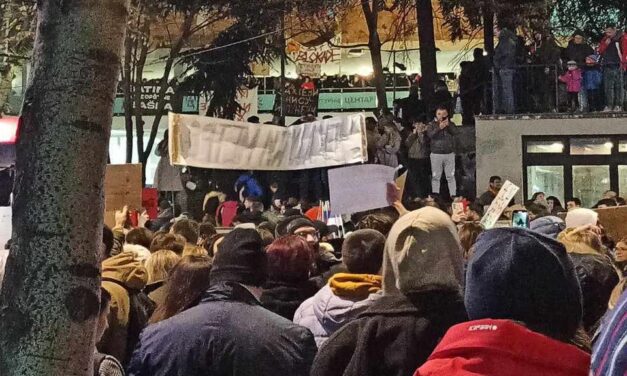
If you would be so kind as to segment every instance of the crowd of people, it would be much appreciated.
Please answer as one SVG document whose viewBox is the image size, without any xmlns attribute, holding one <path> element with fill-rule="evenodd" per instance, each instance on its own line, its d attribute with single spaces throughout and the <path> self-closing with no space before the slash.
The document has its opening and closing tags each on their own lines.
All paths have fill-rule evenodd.
<svg viewBox="0 0 627 376">
<path fill-rule="evenodd" d="M 498 42 L 493 59 L 494 71 L 494 93 L 496 112 L 508 114 L 527 112 L 554 112 L 558 111 L 585 112 L 601 111 L 606 112 L 620 112 L 624 109 L 627 68 L 627 34 L 614 25 L 607 26 L 603 38 L 595 43 L 586 39 L 584 33 L 579 30 L 573 33 L 566 47 L 561 47 L 551 33 L 537 33 L 532 40 L 527 41 L 524 37 L 516 35 L 512 28 L 502 24 L 496 31 Z"/>
<path fill-rule="evenodd" d="M 265 211 L 254 197 L 243 197 L 242 210 L 232 218 L 232 229 L 220 233 L 209 217 L 200 223 L 183 215 L 147 221 L 143 227 L 131 227 L 127 208 L 115 213 L 115 227 L 103 229 L 102 288 L 94 371 L 97 376 L 220 375 L 415 375 L 419 376 L 452 375 L 623 375 L 627 369 L 626 328 L 627 302 L 627 239 L 609 238 L 595 211 L 581 207 L 578 198 L 569 199 L 565 210 L 557 198 L 538 192 L 523 207 L 512 202 L 502 217 L 508 219 L 517 210 L 528 210 L 530 222 L 529 229 L 502 224 L 493 229 L 481 228 L 482 205 L 490 205 L 501 189 L 500 177 L 490 179 L 489 189 L 473 203 L 426 200 L 402 202 L 397 186 L 388 185 L 389 207 L 353 215 L 343 223 L 342 230 L 316 219 L 321 216 L 297 207 Z M 598 207 L 626 204 L 612 192 L 606 192 Z M 264 222 L 257 222 L 256 211 Z"/>
</svg>

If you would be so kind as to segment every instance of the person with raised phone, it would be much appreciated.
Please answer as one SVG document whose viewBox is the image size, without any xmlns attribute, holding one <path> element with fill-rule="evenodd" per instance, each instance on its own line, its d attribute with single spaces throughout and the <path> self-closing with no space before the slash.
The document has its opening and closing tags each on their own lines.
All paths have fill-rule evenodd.
<svg viewBox="0 0 627 376">
<path fill-rule="evenodd" d="M 454 151 L 455 137 L 458 132 L 455 124 L 449 118 L 448 109 L 444 106 L 439 106 L 436 110 L 436 118 L 428 125 L 427 135 L 430 140 L 432 176 L 432 193 L 440 195 L 440 182 L 443 171 L 447 179 L 449 193 L 451 197 L 455 197 L 457 192 L 456 188 L 455 171 L 455 155 Z"/>
</svg>

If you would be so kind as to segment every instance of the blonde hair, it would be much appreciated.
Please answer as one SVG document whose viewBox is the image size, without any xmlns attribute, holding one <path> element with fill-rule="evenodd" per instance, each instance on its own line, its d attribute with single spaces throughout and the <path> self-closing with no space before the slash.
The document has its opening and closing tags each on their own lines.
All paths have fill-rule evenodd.
<svg viewBox="0 0 627 376">
<path fill-rule="evenodd" d="M 145 266 L 148 272 L 148 283 L 152 283 L 166 280 L 169 274 L 176 264 L 180 261 L 181 257 L 174 252 L 169 250 L 160 250 L 153 253 L 147 261 Z"/>
<path fill-rule="evenodd" d="M 583 228 L 568 228 L 558 235 L 557 240 L 565 246 L 568 253 L 589 254 L 602 254 L 603 246 L 599 235 L 589 229 Z"/>
<path fill-rule="evenodd" d="M 185 257 L 189 256 L 198 257 L 208 257 L 209 255 L 207 251 L 204 247 L 188 245 L 184 249 L 182 256 Z"/>
</svg>

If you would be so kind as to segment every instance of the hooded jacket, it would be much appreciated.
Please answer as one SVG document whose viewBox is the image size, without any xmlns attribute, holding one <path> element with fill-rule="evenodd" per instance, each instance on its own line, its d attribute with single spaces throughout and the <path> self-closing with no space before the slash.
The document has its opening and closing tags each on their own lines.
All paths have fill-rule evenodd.
<svg viewBox="0 0 627 376">
<path fill-rule="evenodd" d="M 516 55 L 518 42 L 515 34 L 511 31 L 507 29 L 502 29 L 499 36 L 499 42 L 495 49 L 494 60 L 494 66 L 498 69 L 513 69 L 516 64 Z"/>
<path fill-rule="evenodd" d="M 544 216 L 531 221 L 530 226 L 530 230 L 545 235 L 554 239 L 564 230 L 566 225 L 562 219 L 558 217 L 552 216 Z"/>
<path fill-rule="evenodd" d="M 449 330 L 424 365 L 417 370 L 414 376 L 498 376 L 502 375 L 513 376 L 541 375 L 562 376 L 587 376 L 590 363 L 590 355 L 572 345 L 566 344 L 532 331 L 512 321 L 506 320 L 483 319 L 456 325 Z"/>
<path fill-rule="evenodd" d="M 311 374 L 318 376 L 340 375 L 347 376 L 394 376 L 409 375 L 426 360 L 448 328 L 467 319 L 461 295 L 462 273 L 462 254 L 455 227 L 447 214 L 433 207 L 427 207 L 402 216 L 393 227 L 386 243 L 383 265 L 383 295 L 355 319 L 342 327 L 325 342 L 315 359 Z"/>
<path fill-rule="evenodd" d="M 306 300 L 296 311 L 294 317 L 294 323 L 307 328 L 314 334 L 318 348 L 334 333 L 345 324 L 354 319 L 372 305 L 376 299 L 380 298 L 381 277 L 377 276 L 340 273 L 330 279 L 329 284 L 326 285 L 312 297 Z M 349 278 L 353 281 L 359 281 L 363 283 L 365 276 L 372 279 L 370 286 L 375 290 L 370 294 L 362 294 L 350 289 L 351 282 L 338 282 L 338 278 Z"/>
<path fill-rule="evenodd" d="M 217 375 L 248 376 L 272 376 L 277 375 L 308 376 L 311 363 L 316 351 L 314 339 L 309 331 L 263 308 L 255 297 L 243 286 L 234 282 L 221 282 L 214 285 L 205 292 L 199 305 L 189 309 L 169 319 L 150 326 L 143 332 L 128 369 L 128 376 L 194 376 Z"/>
<path fill-rule="evenodd" d="M 114 357 L 121 362 L 125 363 L 127 351 L 133 350 L 127 348 L 129 318 L 131 307 L 129 294 L 128 290 L 141 290 L 146 286 L 148 279 L 148 274 L 145 268 L 132 252 L 123 252 L 119 254 L 103 261 L 102 266 L 102 287 L 111 295 L 110 310 L 108 321 L 109 325 L 97 347 L 100 352 Z"/>
</svg>

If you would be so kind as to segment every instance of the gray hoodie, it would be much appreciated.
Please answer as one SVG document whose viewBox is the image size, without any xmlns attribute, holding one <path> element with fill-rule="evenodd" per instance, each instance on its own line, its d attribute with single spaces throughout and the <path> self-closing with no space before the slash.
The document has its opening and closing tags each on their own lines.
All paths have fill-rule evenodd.
<svg viewBox="0 0 627 376">
<path fill-rule="evenodd" d="M 385 295 L 407 294 L 413 292 L 420 292 L 437 289 L 448 290 L 461 290 L 463 278 L 463 268 L 462 253 L 455 225 L 447 214 L 440 210 L 432 207 L 425 207 L 402 216 L 395 224 L 388 236 L 385 248 L 383 264 L 383 290 Z"/>
</svg>

